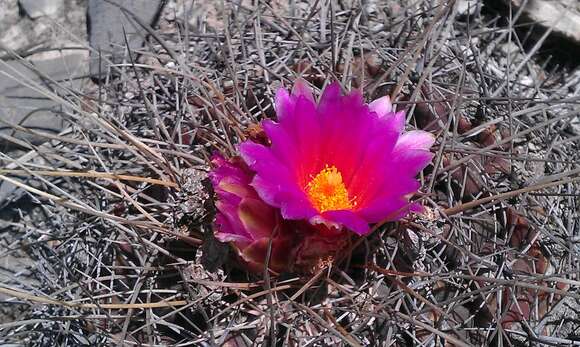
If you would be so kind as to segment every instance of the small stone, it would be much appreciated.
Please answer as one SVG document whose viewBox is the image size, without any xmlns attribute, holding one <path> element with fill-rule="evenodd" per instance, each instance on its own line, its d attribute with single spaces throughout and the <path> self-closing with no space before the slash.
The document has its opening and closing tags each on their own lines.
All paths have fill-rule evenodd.
<svg viewBox="0 0 580 347">
<path fill-rule="evenodd" d="M 535 143 L 531 142 L 529 142 L 528 145 L 529 149 L 533 152 L 538 152 L 540 149 Z"/>
<path fill-rule="evenodd" d="M 499 46 L 502 52 L 506 55 L 511 54 L 516 54 L 518 51 L 519 53 L 519 46 L 512 42 L 508 42 Z"/>
<path fill-rule="evenodd" d="M 527 75 L 529 76 L 524 76 L 520 79 L 520 83 L 521 83 L 526 86 L 530 86 L 530 87 L 534 85 L 534 80 L 531 76 Z"/>
<path fill-rule="evenodd" d="M 456 3 L 457 14 L 464 16 L 470 16 L 474 14 L 478 8 L 480 1 L 474 0 L 458 0 Z"/>
<path fill-rule="evenodd" d="M 53 16 L 57 14 L 63 7 L 63 0 L 18 0 L 21 7 L 26 13 L 30 18 L 35 19 L 44 16 Z"/>
</svg>

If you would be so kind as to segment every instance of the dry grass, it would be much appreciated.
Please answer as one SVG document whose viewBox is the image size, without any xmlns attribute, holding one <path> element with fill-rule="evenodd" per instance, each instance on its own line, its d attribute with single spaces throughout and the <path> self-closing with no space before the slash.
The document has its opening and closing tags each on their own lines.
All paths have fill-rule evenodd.
<svg viewBox="0 0 580 347">
<path fill-rule="evenodd" d="M 62 116 L 71 126 L 58 136 L 13 126 L 16 132 L 34 133 L 48 141 L 39 146 L 10 136 L 3 137 L 21 150 L 1 153 L 0 180 L 20 186 L 19 195 L 1 202 L 0 259 L 24 262 L 22 267 L 0 269 L 3 321 L 0 325 L 0 342 L 36 345 L 143 345 L 216 346 L 286 345 L 305 346 L 336 345 L 364 346 L 517 345 L 527 340 L 536 345 L 579 344 L 578 269 L 580 161 L 580 83 L 578 72 L 548 59 L 537 38 L 527 34 L 530 25 L 516 21 L 518 13 L 475 10 L 471 16 L 459 15 L 451 2 L 423 1 L 281 1 L 200 5 L 195 18 L 174 17 L 170 7 L 166 8 L 158 30 L 149 29 L 148 45 L 138 52 L 127 52 L 125 62 L 116 66 L 104 83 L 82 91 L 69 90 L 62 81 L 49 81 L 51 89 L 15 75 L 11 76 L 62 105 Z M 319 88 L 337 78 L 346 90 L 360 86 L 369 100 L 389 93 L 408 114 L 408 127 L 428 129 L 437 135 L 435 163 L 422 174 L 423 188 L 420 197 L 428 208 L 428 215 L 378 226 L 370 236 L 358 240 L 347 255 L 310 277 L 289 274 L 264 278 L 246 273 L 227 260 L 228 249 L 211 238 L 212 209 L 204 178 L 211 150 L 233 153 L 249 125 L 273 114 L 271 100 L 278 85 L 288 86 L 300 75 Z"/>
</svg>

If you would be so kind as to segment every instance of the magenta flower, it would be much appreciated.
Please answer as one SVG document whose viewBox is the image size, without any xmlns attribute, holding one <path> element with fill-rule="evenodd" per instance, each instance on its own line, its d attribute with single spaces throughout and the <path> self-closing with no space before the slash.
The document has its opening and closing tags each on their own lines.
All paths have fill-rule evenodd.
<svg viewBox="0 0 580 347">
<path fill-rule="evenodd" d="M 396 220 L 419 207 L 409 201 L 409 197 L 420 187 L 415 175 L 431 161 L 432 154 L 429 150 L 435 140 L 431 134 L 421 131 L 403 132 L 405 120 L 404 112 L 395 113 L 388 97 L 383 97 L 367 105 L 358 91 L 343 97 L 337 82 L 328 86 L 317 104 L 304 82 L 298 80 L 291 95 L 283 88 L 276 94 L 276 109 L 279 121 L 262 121 L 265 137 L 258 142 L 246 141 L 240 145 L 241 156 L 227 160 L 219 155 L 213 155 L 210 176 L 217 198 L 216 206 L 215 237 L 222 242 L 230 242 L 249 270 L 257 272 L 264 270 L 269 245 L 271 248 L 269 264 L 273 271 L 295 270 L 303 272 L 310 272 L 331 260 L 348 245 L 352 230 L 361 235 L 368 232 L 372 223 Z"/>
<path fill-rule="evenodd" d="M 434 142 L 434 136 L 424 131 L 404 132 L 405 117 L 404 112 L 394 112 L 388 96 L 380 98 L 367 105 L 358 91 L 342 97 L 339 83 L 333 83 L 326 88 L 317 104 L 310 90 L 302 80 L 295 84 L 292 94 L 283 89 L 278 90 L 275 101 L 278 122 L 267 120 L 261 123 L 271 143 L 269 146 L 247 141 L 239 145 L 242 157 L 251 170 L 255 172 L 250 185 L 256 190 L 248 196 L 252 207 L 271 212 L 278 208 L 282 218 L 288 220 L 305 220 L 313 224 L 323 224 L 330 228 L 340 229 L 344 227 L 362 235 L 370 230 L 370 224 L 399 219 L 418 206 L 409 202 L 409 196 L 416 192 L 420 185 L 415 176 L 433 159 L 429 149 Z M 237 229 L 221 240 L 248 239 L 247 235 Z"/>
</svg>

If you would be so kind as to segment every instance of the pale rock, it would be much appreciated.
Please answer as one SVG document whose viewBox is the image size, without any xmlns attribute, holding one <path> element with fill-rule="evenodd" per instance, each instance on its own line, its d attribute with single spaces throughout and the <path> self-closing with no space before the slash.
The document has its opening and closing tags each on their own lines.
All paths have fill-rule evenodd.
<svg viewBox="0 0 580 347">
<path fill-rule="evenodd" d="M 481 1 L 475 0 L 458 0 L 456 3 L 456 9 L 458 14 L 464 16 L 470 16 L 476 13 L 477 9 L 481 6 Z"/>
<path fill-rule="evenodd" d="M 121 63 L 126 58 L 127 42 L 130 50 L 135 50 L 141 47 L 143 43 L 143 38 L 148 34 L 130 15 L 123 13 L 122 7 L 139 19 L 143 24 L 152 26 L 157 18 L 163 2 L 159 0 L 115 0 L 110 2 L 101 0 L 88 0 L 88 20 L 90 24 L 89 43 L 92 48 L 90 56 L 90 72 L 92 77 L 99 80 L 106 76 L 111 68 L 111 64 Z M 137 59 L 134 53 L 133 59 Z"/>
<path fill-rule="evenodd" d="M 19 3 L 22 8 L 30 18 L 35 19 L 43 16 L 47 16 L 51 17 L 56 15 L 63 8 L 64 0 L 19 0 Z"/>
<path fill-rule="evenodd" d="M 508 6 L 510 3 L 517 9 L 524 5 L 524 13 L 533 20 L 539 24 L 547 28 L 553 28 L 554 32 L 560 34 L 568 39 L 580 44 L 580 2 L 577 0 L 530 0 L 526 1 L 522 0 L 503 0 Z"/>
<path fill-rule="evenodd" d="M 19 140 L 24 140 L 37 144 L 45 141 L 47 139 L 12 129 L 10 123 L 36 130 L 55 134 L 61 131 L 65 125 L 63 118 L 57 113 L 66 107 L 52 100 L 47 94 L 36 91 L 27 85 L 38 85 L 37 89 L 51 91 L 43 84 L 48 81 L 40 79 L 38 73 L 48 77 L 52 80 L 56 81 L 65 88 L 73 90 L 80 90 L 82 82 L 81 77 L 86 76 L 88 72 L 86 61 L 88 57 L 86 50 L 65 50 L 61 51 L 49 51 L 33 55 L 22 61 L 12 60 L 0 65 L 0 144 L 10 144 L 8 137 L 13 137 Z"/>
</svg>

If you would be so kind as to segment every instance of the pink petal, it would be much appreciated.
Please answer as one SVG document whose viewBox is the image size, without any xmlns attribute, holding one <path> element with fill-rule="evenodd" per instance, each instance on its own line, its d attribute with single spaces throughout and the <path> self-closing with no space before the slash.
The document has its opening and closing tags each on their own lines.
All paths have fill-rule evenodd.
<svg viewBox="0 0 580 347">
<path fill-rule="evenodd" d="M 305 98 L 302 97 L 297 100 L 297 105 L 294 117 L 296 121 L 295 127 L 292 132 L 294 140 L 296 144 L 295 149 L 297 156 L 300 158 L 295 165 L 295 173 L 299 179 L 301 184 L 305 184 L 304 180 L 309 176 L 316 167 L 320 165 L 321 150 L 320 145 L 321 137 L 323 130 L 316 109 L 315 104 Z"/>
<path fill-rule="evenodd" d="M 302 96 L 304 97 L 313 103 L 315 102 L 312 92 L 311 88 L 308 85 L 306 81 L 300 78 L 296 80 L 292 90 L 292 95 L 297 96 Z"/>
<path fill-rule="evenodd" d="M 391 164 L 396 170 L 397 174 L 407 177 L 414 177 L 431 162 L 434 154 L 426 150 L 403 150 L 397 149 L 392 153 Z"/>
<path fill-rule="evenodd" d="M 282 126 L 270 120 L 266 120 L 261 123 L 264 131 L 272 143 L 271 148 L 272 152 L 276 154 L 276 156 L 292 166 L 296 164 L 300 161 L 297 151 L 297 144 L 294 139 Z"/>
<path fill-rule="evenodd" d="M 416 192 L 420 187 L 420 182 L 413 176 L 405 176 L 394 170 L 387 174 L 390 178 L 385 180 L 383 184 L 368 196 L 368 204 L 372 203 L 376 200 L 391 197 L 402 197 Z"/>
<path fill-rule="evenodd" d="M 332 113 L 340 103 L 341 93 L 341 88 L 339 82 L 333 82 L 325 88 L 321 97 L 319 101 L 318 107 L 318 111 L 322 114 L 327 114 Z"/>
<path fill-rule="evenodd" d="M 373 112 L 374 112 L 380 117 L 386 116 L 388 114 L 392 112 L 393 108 L 389 95 L 387 95 L 373 101 L 369 104 L 369 109 Z"/>
<path fill-rule="evenodd" d="M 298 219 L 309 218 L 315 211 L 302 188 L 298 185 L 296 177 L 289 173 L 289 168 L 275 157 L 270 149 L 258 144 L 247 142 L 241 145 L 240 149 L 242 156 L 246 162 L 252 169 L 256 170 L 256 175 L 252 181 L 252 185 L 263 200 L 270 205 L 281 209 L 282 216 L 287 219 Z"/>
<path fill-rule="evenodd" d="M 305 219 L 307 220 L 318 213 L 306 196 L 302 191 L 295 191 L 293 192 L 285 192 L 279 195 L 280 197 L 280 206 L 282 217 L 286 219 L 296 220 Z"/>
<path fill-rule="evenodd" d="M 279 201 L 280 188 L 278 184 L 270 180 L 265 179 L 260 176 L 255 176 L 251 184 L 255 188 L 259 195 L 264 201 L 270 205 L 278 208 L 281 204 Z"/>
<path fill-rule="evenodd" d="M 357 212 L 359 215 L 370 223 L 377 223 L 385 220 L 392 221 L 396 220 L 400 214 L 401 210 L 409 204 L 407 201 L 401 199 L 401 196 L 389 196 L 376 199 L 365 207 Z"/>
<path fill-rule="evenodd" d="M 228 194 L 223 194 L 225 199 L 228 199 L 228 196 L 233 195 L 238 198 L 242 198 L 255 195 L 253 191 L 249 185 L 243 185 L 236 182 L 230 182 L 230 177 L 224 179 L 214 188 L 221 189 L 225 193 L 230 193 Z"/>
<path fill-rule="evenodd" d="M 295 107 L 295 103 L 286 89 L 282 88 L 279 88 L 276 93 L 275 100 L 275 106 L 277 118 L 280 122 L 287 118 L 291 114 L 294 112 Z"/>
<path fill-rule="evenodd" d="M 294 182 L 294 178 L 291 174 L 287 165 L 279 160 L 274 154 L 271 149 L 262 145 L 251 142 L 245 142 L 240 145 L 240 154 L 247 165 L 257 172 L 257 174 L 263 177 L 267 177 L 281 184 L 291 184 Z"/>
<path fill-rule="evenodd" d="M 369 223 L 351 211 L 345 210 L 340 210 L 338 211 L 329 211 L 322 213 L 322 217 L 327 220 L 343 225 L 350 230 L 360 235 L 364 235 L 370 231 Z"/>
<path fill-rule="evenodd" d="M 401 151 L 412 149 L 429 150 L 434 143 L 435 139 L 434 135 L 428 132 L 423 131 L 419 130 L 414 130 L 405 133 L 401 136 L 397 142 L 396 150 Z"/>
<path fill-rule="evenodd" d="M 320 134 L 321 130 L 315 105 L 312 98 L 306 94 L 305 87 L 298 86 L 297 91 L 298 95 L 288 95 L 286 91 L 282 89 L 278 91 L 276 99 L 277 106 L 277 110 L 279 122 L 275 123 L 267 120 L 262 123 L 272 143 L 272 147 L 278 155 L 282 150 L 286 159 L 285 161 L 293 173 L 299 177 L 301 182 L 308 176 L 316 165 L 316 158 L 319 153 Z"/>
<path fill-rule="evenodd" d="M 266 205 L 262 200 L 251 198 L 247 198 L 242 200 L 238 207 L 238 215 L 240 220 L 244 227 L 254 240 L 271 235 L 276 225 L 276 219 L 275 210 Z"/>
<path fill-rule="evenodd" d="M 317 174 L 325 165 L 336 166 L 342 174 L 344 182 L 347 184 L 354 175 L 362 160 L 367 147 L 369 146 L 369 132 L 373 132 L 376 125 L 374 121 L 368 117 L 369 113 L 362 101 L 362 98 L 358 92 L 338 100 L 339 104 L 332 106 L 337 108 L 333 113 L 320 115 L 323 142 L 321 148 L 319 164 L 316 171 L 311 173 L 311 175 Z"/>
<path fill-rule="evenodd" d="M 390 176 L 389 168 L 384 168 L 384 163 L 388 162 L 389 157 L 397 139 L 397 134 L 391 131 L 390 135 L 380 136 L 370 139 L 368 147 L 362 155 L 362 160 L 357 167 L 352 179 L 347 181 L 347 189 L 360 205 L 365 203 L 371 195 L 379 189 L 384 184 L 385 180 L 396 178 Z"/>
<path fill-rule="evenodd" d="M 217 224 L 219 228 L 214 234 L 216 239 L 221 242 L 235 242 L 237 246 L 241 248 L 245 247 L 249 244 L 250 244 L 252 240 L 243 235 L 228 233 L 222 230 L 222 224 L 220 224 L 216 219 L 216 224 Z"/>
<path fill-rule="evenodd" d="M 395 130 L 399 136 L 403 131 L 405 126 L 405 111 L 401 111 L 395 113 L 391 112 L 382 117 L 378 118 L 378 121 L 384 124 L 388 124 L 388 128 Z M 381 136 L 382 127 L 378 127 L 372 134 L 376 136 Z"/>
<path fill-rule="evenodd" d="M 251 240 L 252 238 L 250 234 L 245 230 L 241 222 L 238 217 L 237 209 L 237 205 L 230 205 L 226 204 L 221 201 L 216 202 L 216 207 L 219 211 L 216 217 L 216 222 L 217 230 L 223 234 L 227 234 L 236 235 L 243 238 Z"/>
</svg>

